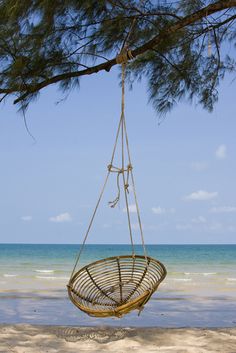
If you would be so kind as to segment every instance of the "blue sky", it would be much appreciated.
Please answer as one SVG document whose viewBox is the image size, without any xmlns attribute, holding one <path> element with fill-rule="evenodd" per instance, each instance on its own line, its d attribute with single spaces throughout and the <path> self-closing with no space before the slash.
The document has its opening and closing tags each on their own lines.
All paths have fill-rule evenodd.
<svg viewBox="0 0 236 353">
<path fill-rule="evenodd" d="M 54 86 L 44 90 L 38 100 L 31 105 L 27 113 L 28 125 L 36 140 L 35 144 L 25 130 L 22 117 L 10 101 L 0 106 L 0 160 L 1 166 L 0 199 L 0 242 L 39 243 L 80 243 L 82 239 L 106 174 L 106 168 L 109 163 L 120 113 L 120 90 L 117 70 L 113 69 L 110 73 L 103 73 L 83 78 L 80 90 L 72 92 L 63 103 L 55 104 L 64 95 Z M 236 237 L 236 118 L 235 90 L 236 84 L 230 77 L 220 85 L 220 100 L 211 114 L 193 104 L 181 103 L 168 115 L 159 127 L 157 115 L 148 101 L 145 84 L 135 84 L 133 90 L 126 93 L 126 116 L 138 196 L 146 243 L 236 243 Z M 127 243 L 129 238 L 123 200 L 116 209 L 108 208 L 108 201 L 113 200 L 117 192 L 115 178 L 111 177 L 88 240 L 89 243 Z M 139 241 L 136 213 L 131 212 L 135 241 Z M 131 211 L 133 202 L 131 192 Z"/>
</svg>

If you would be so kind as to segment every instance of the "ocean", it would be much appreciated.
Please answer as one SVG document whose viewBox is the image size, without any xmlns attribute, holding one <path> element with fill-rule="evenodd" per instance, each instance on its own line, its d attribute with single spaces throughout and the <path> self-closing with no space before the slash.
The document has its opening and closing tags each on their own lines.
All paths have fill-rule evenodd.
<svg viewBox="0 0 236 353">
<path fill-rule="evenodd" d="M 80 246 L 76 245 L 50 244 L 0 244 L 0 323 L 22 323 L 56 325 L 75 325 L 92 326 L 101 325 L 124 326 L 193 327 L 230 327 L 236 325 L 236 245 L 147 245 L 147 251 L 149 256 L 156 258 L 166 266 L 167 276 L 146 306 L 139 317 L 135 311 L 120 319 L 116 318 L 99 319 L 90 317 L 78 310 L 68 299 L 66 286 L 75 262 Z M 86 245 L 79 267 L 90 262 L 107 257 L 131 253 L 130 245 L 95 245 Z M 142 246 L 136 246 L 136 253 L 142 253 Z"/>
</svg>

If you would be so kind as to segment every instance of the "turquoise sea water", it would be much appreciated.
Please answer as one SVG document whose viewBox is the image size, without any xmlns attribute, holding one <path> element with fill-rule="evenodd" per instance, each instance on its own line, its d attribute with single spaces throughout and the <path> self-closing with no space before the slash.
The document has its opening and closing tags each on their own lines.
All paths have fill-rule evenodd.
<svg viewBox="0 0 236 353">
<path fill-rule="evenodd" d="M 168 275 L 138 318 L 136 311 L 120 319 L 94 319 L 84 314 L 74 307 L 67 297 L 66 285 L 72 269 L 79 249 L 79 245 L 17 244 L 0 244 L 0 323 L 17 323 L 22 322 L 40 324 L 85 325 L 150 326 L 178 327 L 189 326 L 213 327 L 218 326 L 236 326 L 236 245 L 147 245 L 148 255 L 157 258 L 166 265 Z M 130 254 L 130 245 L 86 245 L 80 265 L 110 256 Z M 136 247 L 137 253 L 142 253 L 141 245 Z"/>
</svg>

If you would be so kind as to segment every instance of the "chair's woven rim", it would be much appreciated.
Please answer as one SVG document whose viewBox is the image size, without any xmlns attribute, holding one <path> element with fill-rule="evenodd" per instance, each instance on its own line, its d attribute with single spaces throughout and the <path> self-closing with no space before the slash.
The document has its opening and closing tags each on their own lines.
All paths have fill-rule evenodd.
<svg viewBox="0 0 236 353">
<path fill-rule="evenodd" d="M 154 258 L 147 256 L 138 255 L 123 255 L 110 257 L 95 261 L 86 265 L 73 274 L 67 286 L 68 292 L 69 297 L 73 304 L 82 311 L 86 313 L 91 316 L 100 317 L 109 317 L 113 316 L 120 317 L 125 314 L 135 309 L 141 310 L 146 303 L 157 289 L 159 285 L 164 279 L 167 273 L 165 266 L 161 262 Z M 82 300 L 78 301 L 78 295 L 80 296 L 74 289 L 74 284 L 77 279 L 81 276 L 81 278 L 86 271 L 89 273 L 89 270 L 96 268 L 97 265 L 104 263 L 112 263 L 112 261 L 119 261 L 130 260 L 135 261 L 136 259 L 142 261 L 142 265 L 146 263 L 146 268 L 145 272 L 142 276 L 142 280 L 146 276 L 147 279 L 149 275 L 147 272 L 150 265 L 155 266 L 158 273 L 158 278 L 154 283 L 153 279 L 150 286 L 137 296 L 131 300 L 124 303 L 113 308 L 104 309 L 95 309 L 82 304 Z"/>
</svg>

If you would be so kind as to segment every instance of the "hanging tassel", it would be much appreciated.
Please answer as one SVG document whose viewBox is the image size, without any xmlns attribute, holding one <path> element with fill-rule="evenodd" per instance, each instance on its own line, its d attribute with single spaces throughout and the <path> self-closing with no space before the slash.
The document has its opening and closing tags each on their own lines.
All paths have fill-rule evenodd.
<svg viewBox="0 0 236 353">
<path fill-rule="evenodd" d="M 120 192 L 119 177 L 121 173 L 123 173 L 122 169 L 118 171 L 117 174 L 117 186 L 118 192 L 117 196 L 113 201 L 109 201 L 108 204 L 109 204 L 111 208 L 115 208 L 120 199 Z"/>
</svg>

